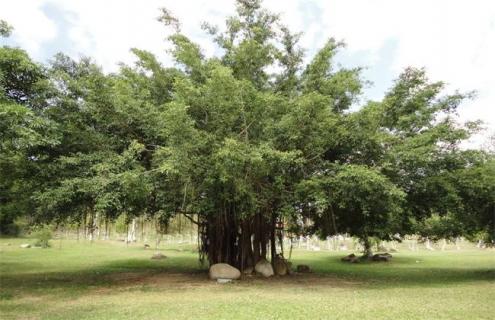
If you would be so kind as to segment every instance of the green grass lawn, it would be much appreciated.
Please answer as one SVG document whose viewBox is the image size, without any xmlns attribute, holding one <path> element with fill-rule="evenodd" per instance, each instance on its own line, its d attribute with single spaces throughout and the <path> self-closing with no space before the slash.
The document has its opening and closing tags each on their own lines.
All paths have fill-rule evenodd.
<svg viewBox="0 0 495 320">
<path fill-rule="evenodd" d="M 25 239 L 0 239 L 0 319 L 13 319 L 275 319 L 495 319 L 495 251 L 468 250 L 439 252 L 415 252 L 403 251 L 395 254 L 391 263 L 346 264 L 339 261 L 343 253 L 294 251 L 293 264 L 309 264 L 315 273 L 265 279 L 255 277 L 223 285 L 208 280 L 206 270 L 198 265 L 197 256 L 190 247 L 177 247 L 161 250 L 168 258 L 164 260 L 150 260 L 153 250 L 144 250 L 141 245 L 126 246 L 123 242 L 97 242 L 93 243 L 70 241 L 53 241 L 53 247 L 48 249 L 21 249 L 18 244 L 30 242 Z"/>
</svg>

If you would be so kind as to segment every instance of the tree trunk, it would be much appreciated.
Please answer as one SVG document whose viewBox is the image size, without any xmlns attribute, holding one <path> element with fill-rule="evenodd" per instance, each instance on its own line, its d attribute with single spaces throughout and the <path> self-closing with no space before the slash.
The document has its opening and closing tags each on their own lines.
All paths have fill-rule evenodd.
<svg viewBox="0 0 495 320">
<path fill-rule="evenodd" d="M 94 228 L 96 229 L 97 235 L 97 239 L 100 240 L 100 236 L 101 224 L 100 214 L 97 212 L 95 215 Z"/>
<path fill-rule="evenodd" d="M 434 251 L 435 249 L 431 246 L 431 242 L 429 238 L 427 237 L 426 239 L 425 246 L 427 250 Z"/>
<path fill-rule="evenodd" d="M 271 218 L 271 228 L 270 233 L 271 253 L 271 262 L 273 266 L 274 266 L 276 254 L 276 215 L 273 211 Z"/>
<path fill-rule="evenodd" d="M 371 242 L 370 242 L 368 237 L 365 237 L 361 239 L 364 248 L 363 253 L 363 257 L 369 258 L 373 255 L 371 247 L 372 247 Z"/>
<path fill-rule="evenodd" d="M 94 211 L 91 208 L 89 215 L 88 230 L 88 234 L 87 236 L 92 243 L 94 239 L 94 234 L 96 227 L 96 220 Z"/>
<path fill-rule="evenodd" d="M 275 238 L 276 234 L 271 219 L 266 219 L 259 213 L 249 217 L 244 217 L 241 219 L 235 215 L 235 208 L 231 205 L 226 205 L 219 214 L 213 216 L 203 215 L 198 215 L 199 227 L 199 242 L 200 260 L 206 257 L 210 265 L 218 263 L 227 263 L 242 270 L 248 267 L 254 266 L 260 259 L 266 259 L 268 243 L 276 252 Z"/>
<path fill-rule="evenodd" d="M 292 260 L 291 259 L 293 248 L 293 239 L 292 234 L 289 239 L 290 239 L 290 248 L 289 253 L 288 260 Z"/>
<path fill-rule="evenodd" d="M 132 242 L 136 242 L 136 236 L 137 222 L 137 218 L 133 218 L 131 224 L 130 230 L 128 230 L 127 238 L 127 242 L 129 243 Z"/>
</svg>

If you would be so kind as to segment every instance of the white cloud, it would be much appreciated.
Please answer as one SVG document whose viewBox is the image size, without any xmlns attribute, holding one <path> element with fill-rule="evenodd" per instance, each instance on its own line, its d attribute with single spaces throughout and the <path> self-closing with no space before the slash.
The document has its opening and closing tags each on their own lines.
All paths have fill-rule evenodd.
<svg viewBox="0 0 495 320">
<path fill-rule="evenodd" d="M 495 2 L 488 0 L 471 1 L 467 0 L 410 0 L 406 1 L 386 0 L 316 0 L 312 1 L 298 0 L 288 1 L 266 0 L 264 5 L 273 11 L 281 12 L 284 22 L 295 31 L 306 32 L 300 44 L 312 53 L 322 45 L 329 36 L 345 40 L 348 46 L 344 53 L 359 54 L 370 68 L 376 68 L 381 58 L 381 50 L 388 41 L 393 40 L 396 46 L 387 65 L 397 74 L 408 65 L 426 67 L 432 79 L 447 81 L 451 89 L 478 90 L 479 98 L 473 102 L 466 103 L 459 111 L 462 120 L 483 119 L 491 130 L 495 130 L 495 58 Z M 132 46 L 148 50 L 158 55 L 164 62 L 169 63 L 166 52 L 166 30 L 156 20 L 159 7 L 166 6 L 181 20 L 184 32 L 202 46 L 207 55 L 212 55 L 216 49 L 200 28 L 200 23 L 205 20 L 223 26 L 224 17 L 234 12 L 234 2 L 230 0 L 145 0 L 105 0 L 42 0 L 34 1 L 2 0 L 0 4 L 0 18 L 6 19 L 15 26 L 15 40 L 37 58 L 41 45 L 58 37 L 65 37 L 71 40 L 71 53 L 92 56 L 109 71 L 116 71 L 118 61 L 131 62 L 133 58 L 129 51 Z M 42 9 L 46 3 L 56 7 L 62 12 L 66 12 L 63 19 L 69 22 L 68 30 L 56 30 L 55 23 L 46 17 Z M 390 80 L 385 79 L 368 79 L 378 83 Z"/>
<path fill-rule="evenodd" d="M 377 59 L 376 54 L 386 41 L 392 39 L 397 40 L 397 48 L 390 65 L 397 74 L 407 66 L 425 67 L 432 80 L 442 80 L 448 83 L 449 90 L 458 89 L 462 91 L 478 90 L 478 99 L 463 104 L 459 110 L 460 119 L 464 121 L 482 119 L 490 130 L 473 138 L 473 144 L 481 145 L 484 137 L 495 130 L 495 76 L 495 17 L 495 2 L 491 1 L 442 0 L 430 1 L 423 0 L 409 1 L 377 0 L 373 1 L 339 0 L 319 3 L 324 13 L 325 28 L 338 38 L 343 38 L 348 44 L 348 50 L 355 51 L 365 50 L 369 56 L 369 65 L 372 69 Z"/>
<path fill-rule="evenodd" d="M 36 58 L 40 56 L 40 49 L 42 44 L 53 39 L 57 36 L 57 32 L 55 24 L 40 10 L 44 2 L 29 0 L 27 1 L 0 1 L 0 18 L 5 20 L 15 27 L 12 36 L 18 43 L 23 48 L 27 50 Z"/>
<path fill-rule="evenodd" d="M 66 12 L 71 26 L 66 32 L 75 46 L 71 49 L 78 54 L 93 56 L 108 71 L 116 71 L 118 62 L 130 63 L 134 58 L 128 49 L 135 47 L 151 51 L 164 61 L 170 63 L 166 54 L 167 44 L 165 40 L 170 31 L 158 22 L 159 8 L 166 7 L 180 18 L 184 32 L 201 45 L 206 54 L 212 54 L 215 48 L 211 42 L 203 36 L 204 32 L 200 31 L 200 23 L 206 19 L 220 22 L 227 13 L 211 6 L 209 1 L 165 1 L 157 0 L 137 1 L 108 0 L 104 1 L 94 0 L 79 1 L 45 0 Z M 223 3 L 220 9 L 233 9 L 233 4 L 229 1 L 218 1 Z"/>
</svg>

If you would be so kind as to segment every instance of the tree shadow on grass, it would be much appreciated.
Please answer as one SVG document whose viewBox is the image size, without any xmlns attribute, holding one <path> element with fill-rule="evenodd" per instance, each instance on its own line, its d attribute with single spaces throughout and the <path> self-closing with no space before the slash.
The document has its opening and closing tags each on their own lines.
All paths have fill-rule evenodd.
<svg viewBox="0 0 495 320">
<path fill-rule="evenodd" d="M 314 271 L 318 273 L 331 275 L 350 280 L 362 281 L 369 284 L 373 287 L 392 287 L 421 286 L 425 287 L 437 286 L 452 285 L 464 282 L 483 281 L 495 281 L 495 263 L 493 268 L 479 267 L 460 266 L 452 265 L 452 267 L 423 265 L 424 261 L 418 260 L 413 257 L 394 257 L 391 262 L 369 262 L 354 264 L 340 261 L 340 257 L 331 256 L 333 257 L 322 257 L 309 260 L 296 260 L 296 263 L 302 263 L 311 265 Z"/>
<path fill-rule="evenodd" d="M 40 291 L 46 289 L 70 289 L 76 291 L 79 289 L 83 290 L 89 288 L 122 286 L 134 281 L 133 279 L 144 279 L 162 274 L 182 274 L 186 276 L 193 276 L 205 273 L 205 268 L 200 266 L 196 259 L 189 257 L 174 257 L 161 260 L 142 259 L 138 258 L 116 260 L 100 264 L 92 267 L 69 271 L 59 272 L 35 272 L 19 273 L 13 272 L 6 274 L 0 274 L 0 281 L 2 290 L 19 291 Z M 15 271 L 15 262 L 3 262 L 2 266 Z M 21 270 L 26 270 L 25 266 Z"/>
<path fill-rule="evenodd" d="M 185 289 L 196 286 L 214 284 L 207 280 L 206 267 L 200 266 L 196 258 L 191 256 L 175 256 L 161 260 L 156 260 L 137 258 L 116 260 L 88 268 L 63 272 L 40 272 L 18 273 L 13 272 L 0 275 L 1 286 L 7 297 L 19 294 L 46 293 L 50 290 L 67 294 L 77 295 L 82 291 L 90 289 L 103 290 L 160 285 L 168 288 Z M 341 262 L 339 257 L 320 256 L 309 259 L 294 259 L 294 265 L 302 263 L 310 265 L 315 272 L 311 274 L 301 274 L 285 277 L 276 277 L 268 280 L 254 277 L 239 282 L 240 286 L 262 285 L 270 286 L 287 285 L 308 288 L 319 286 L 341 286 L 364 285 L 373 288 L 419 286 L 440 286 L 477 281 L 495 281 L 495 268 L 484 268 L 428 267 L 417 264 L 415 258 L 407 257 L 394 257 L 392 263 L 374 263 L 352 264 Z M 15 270 L 14 262 L 3 263 L 9 270 Z M 21 270 L 26 270 L 25 265 Z"/>
</svg>

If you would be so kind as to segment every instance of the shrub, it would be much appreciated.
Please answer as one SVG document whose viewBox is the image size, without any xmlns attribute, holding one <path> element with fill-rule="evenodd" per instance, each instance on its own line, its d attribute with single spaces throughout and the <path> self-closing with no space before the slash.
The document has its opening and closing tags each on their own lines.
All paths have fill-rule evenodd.
<svg viewBox="0 0 495 320">
<path fill-rule="evenodd" d="M 48 241 L 52 239 L 52 234 L 51 230 L 47 227 L 43 227 L 34 232 L 33 235 L 37 240 L 35 244 L 35 246 L 46 248 L 50 247 L 50 243 Z"/>
</svg>

